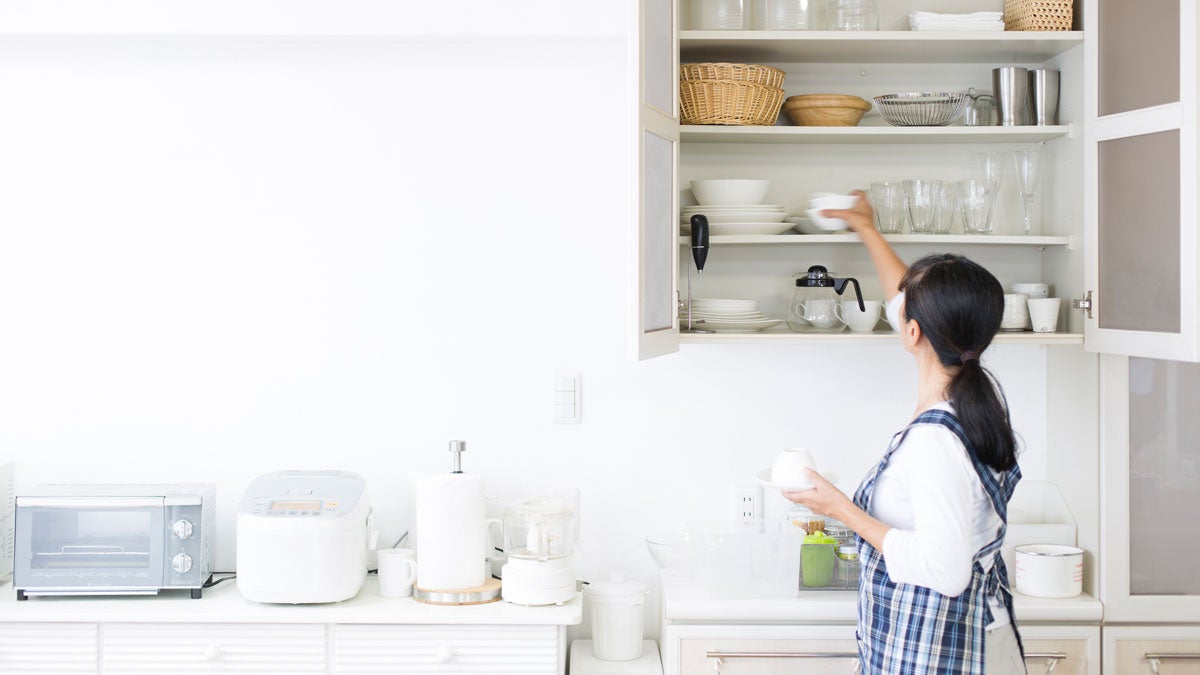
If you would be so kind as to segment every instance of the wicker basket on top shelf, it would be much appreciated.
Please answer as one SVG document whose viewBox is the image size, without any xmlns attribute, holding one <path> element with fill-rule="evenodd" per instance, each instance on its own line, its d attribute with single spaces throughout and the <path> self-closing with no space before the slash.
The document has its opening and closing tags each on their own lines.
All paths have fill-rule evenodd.
<svg viewBox="0 0 1200 675">
<path fill-rule="evenodd" d="M 1004 15 L 1005 29 L 1009 31 L 1070 31 L 1073 27 L 1073 0 L 1005 0 Z"/>
<path fill-rule="evenodd" d="M 785 96 L 782 87 L 785 72 L 769 66 L 727 63 L 681 64 L 679 87 L 681 122 L 686 125 L 767 126 L 776 123 Z"/>
</svg>

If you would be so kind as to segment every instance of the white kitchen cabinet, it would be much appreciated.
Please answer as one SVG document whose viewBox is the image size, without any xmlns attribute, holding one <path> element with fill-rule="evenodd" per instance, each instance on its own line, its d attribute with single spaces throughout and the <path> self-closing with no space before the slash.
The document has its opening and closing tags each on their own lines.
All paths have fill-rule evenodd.
<svg viewBox="0 0 1200 675">
<path fill-rule="evenodd" d="M 0 673 L 77 674 L 98 673 L 98 628 L 96 623 L 66 623 L 36 624 L 0 624 Z"/>
<path fill-rule="evenodd" d="M 334 628 L 335 651 L 333 660 L 338 674 L 380 673 L 445 674 L 456 673 L 546 675 L 560 674 L 565 666 L 565 632 L 555 626 L 415 626 L 339 625 Z"/>
<path fill-rule="evenodd" d="M 1104 628 L 1103 649 L 1104 675 L 1194 675 L 1200 672 L 1200 626 L 1164 626 L 1124 626 Z"/>
<path fill-rule="evenodd" d="M 1101 628 L 1094 626 L 1020 625 L 1028 675 L 1101 675 Z"/>
<path fill-rule="evenodd" d="M 133 623 L 102 624 L 101 637 L 103 672 L 109 675 L 156 672 L 222 674 L 247 673 L 326 673 L 326 627 L 322 625 L 164 623 L 156 624 Z"/>
</svg>

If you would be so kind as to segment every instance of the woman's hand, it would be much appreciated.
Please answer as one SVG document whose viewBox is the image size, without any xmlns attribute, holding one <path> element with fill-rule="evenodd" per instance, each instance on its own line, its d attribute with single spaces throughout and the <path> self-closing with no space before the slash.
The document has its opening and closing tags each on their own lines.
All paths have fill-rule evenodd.
<svg viewBox="0 0 1200 675">
<path fill-rule="evenodd" d="M 800 491 L 783 491 L 783 496 L 790 501 L 804 505 L 817 514 L 832 517 L 839 518 L 839 514 L 845 514 L 847 506 L 853 506 L 852 501 L 843 492 L 812 469 L 805 469 L 815 489 Z"/>
<path fill-rule="evenodd" d="M 875 230 L 873 210 L 862 189 L 850 192 L 858 198 L 855 204 L 851 209 L 843 210 L 822 210 L 820 215 L 830 218 L 839 218 L 845 221 L 852 231 L 860 235 Z"/>
</svg>

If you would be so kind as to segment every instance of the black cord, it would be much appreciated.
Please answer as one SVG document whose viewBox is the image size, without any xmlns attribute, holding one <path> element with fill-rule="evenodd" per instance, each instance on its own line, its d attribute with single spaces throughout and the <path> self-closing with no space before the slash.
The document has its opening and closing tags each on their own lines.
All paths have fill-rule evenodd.
<svg viewBox="0 0 1200 675">
<path fill-rule="evenodd" d="M 205 583 L 202 586 L 203 590 L 214 587 L 223 582 L 236 578 L 236 573 L 213 573 L 216 574 L 229 574 L 230 576 L 223 577 L 219 579 L 212 577 Z"/>
</svg>

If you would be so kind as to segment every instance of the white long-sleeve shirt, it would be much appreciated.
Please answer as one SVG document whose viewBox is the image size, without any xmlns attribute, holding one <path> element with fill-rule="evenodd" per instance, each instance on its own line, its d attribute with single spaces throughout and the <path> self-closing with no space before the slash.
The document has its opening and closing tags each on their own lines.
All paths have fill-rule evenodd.
<svg viewBox="0 0 1200 675">
<path fill-rule="evenodd" d="M 963 444 L 953 432 L 941 425 L 917 425 L 910 430 L 877 480 L 870 506 L 870 515 L 891 528 L 884 537 L 882 552 L 892 582 L 920 585 L 951 597 L 961 595 L 969 586 L 974 556 L 997 536 L 1002 523 L 975 470 Z M 994 627 L 1008 622 L 1007 613 L 993 602 Z M 934 407 L 953 412 L 949 403 L 943 402 Z M 992 560 L 980 561 L 985 571 L 990 569 Z"/>
</svg>

